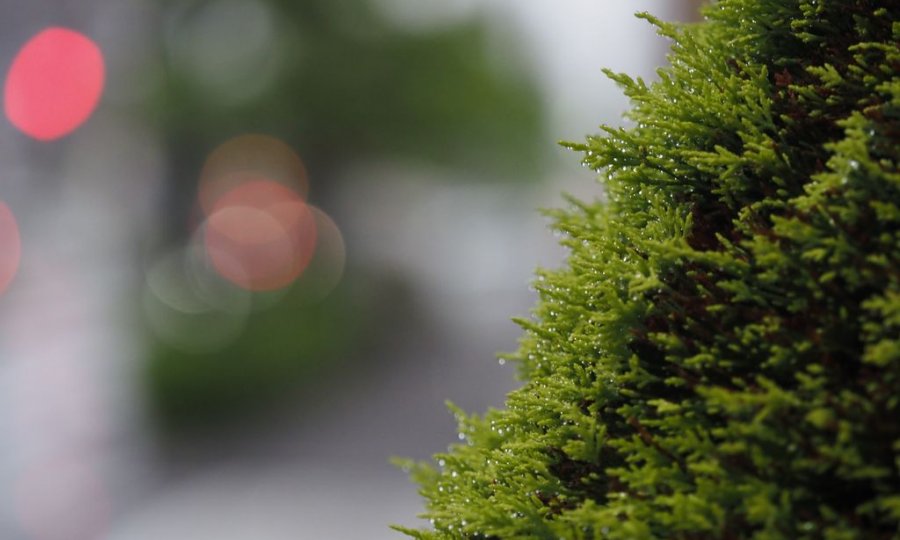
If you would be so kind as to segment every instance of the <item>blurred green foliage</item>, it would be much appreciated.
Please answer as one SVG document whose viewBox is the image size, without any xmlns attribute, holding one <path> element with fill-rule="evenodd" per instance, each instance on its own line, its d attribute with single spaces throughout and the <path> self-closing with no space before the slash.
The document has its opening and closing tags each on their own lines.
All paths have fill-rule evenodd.
<svg viewBox="0 0 900 540">
<path fill-rule="evenodd" d="M 154 341 L 147 373 L 149 388 L 156 404 L 161 426 L 174 429 L 195 428 L 231 420 L 280 402 L 293 391 L 300 391 L 318 383 L 331 372 L 353 367 L 353 360 L 363 350 L 377 349 L 380 334 L 393 332 L 403 311 L 409 309 L 407 293 L 397 281 L 351 273 L 351 277 L 339 285 L 326 301 L 316 298 L 302 286 L 293 287 L 275 305 L 251 314 L 243 331 L 227 348 L 210 353 L 188 353 L 163 341 Z M 386 313 L 386 304 L 396 308 Z"/>
<path fill-rule="evenodd" d="M 274 46 L 267 56 L 278 65 L 271 84 L 250 99 L 226 106 L 211 98 L 207 89 L 192 83 L 193 74 L 172 60 L 177 51 L 167 50 L 164 83 L 156 109 L 172 148 L 186 150 L 193 165 L 215 144 L 234 134 L 256 131 L 278 136 L 296 148 L 311 169 L 328 175 L 336 165 L 366 158 L 402 158 L 424 160 L 443 166 L 473 168 L 489 178 L 500 176 L 535 177 L 549 151 L 541 139 L 545 129 L 543 105 L 534 81 L 512 40 L 503 38 L 504 33 L 491 33 L 484 20 L 474 19 L 438 27 L 431 31 L 413 30 L 393 25 L 367 0 L 262 1 L 276 21 Z M 216 2 L 166 2 L 170 18 L 188 20 L 215 6 Z"/>
</svg>

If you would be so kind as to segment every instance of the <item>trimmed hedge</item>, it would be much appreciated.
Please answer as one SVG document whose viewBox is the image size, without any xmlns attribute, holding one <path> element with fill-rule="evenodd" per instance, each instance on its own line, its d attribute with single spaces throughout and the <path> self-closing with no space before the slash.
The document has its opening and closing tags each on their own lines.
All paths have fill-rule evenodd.
<svg viewBox="0 0 900 540">
<path fill-rule="evenodd" d="M 477 416 L 456 411 L 463 441 L 437 457 L 438 466 L 407 463 L 427 502 L 428 530 L 399 529 L 419 539 L 803 539 L 900 539 L 900 111 L 900 2 L 883 0 L 722 0 L 706 8 L 702 24 L 670 24 L 641 13 L 673 42 L 670 64 L 653 84 L 608 72 L 633 102 L 630 128 L 601 127 L 605 134 L 571 146 L 601 175 L 607 200 L 589 203 L 572 200 L 570 210 L 552 212 L 571 254 L 564 269 L 538 273 L 539 301 L 515 355 L 524 385 L 509 395 L 505 408 Z"/>
</svg>

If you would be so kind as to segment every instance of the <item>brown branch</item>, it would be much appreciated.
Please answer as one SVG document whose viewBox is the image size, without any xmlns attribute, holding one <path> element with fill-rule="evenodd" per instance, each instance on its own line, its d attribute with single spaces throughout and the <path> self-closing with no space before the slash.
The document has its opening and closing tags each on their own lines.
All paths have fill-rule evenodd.
<svg viewBox="0 0 900 540">
<path fill-rule="evenodd" d="M 640 422 L 634 415 L 627 418 L 627 423 L 635 429 L 643 442 L 647 445 L 657 450 L 679 466 L 682 472 L 687 472 L 686 467 L 682 460 L 681 460 L 656 442 L 652 435 Z"/>
</svg>

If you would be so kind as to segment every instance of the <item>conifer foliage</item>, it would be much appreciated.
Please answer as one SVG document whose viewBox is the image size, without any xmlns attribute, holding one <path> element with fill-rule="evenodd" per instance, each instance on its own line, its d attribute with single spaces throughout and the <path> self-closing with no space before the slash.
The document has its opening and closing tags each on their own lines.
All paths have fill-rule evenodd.
<svg viewBox="0 0 900 540">
<path fill-rule="evenodd" d="M 505 408 L 477 416 L 456 411 L 463 441 L 437 457 L 438 466 L 407 463 L 427 502 L 428 530 L 401 530 L 419 539 L 900 539 L 900 62 L 900 2 L 893 0 L 722 0 L 707 7 L 703 23 L 675 25 L 641 14 L 673 42 L 670 64 L 653 84 L 608 72 L 632 100 L 631 128 L 612 128 L 571 147 L 583 153 L 584 163 L 600 173 L 607 200 L 588 203 L 573 200 L 571 209 L 553 213 L 571 254 L 564 269 L 540 272 L 536 285 L 541 297 L 532 318 L 519 321 L 526 331 L 516 354 L 523 386 L 508 396 Z"/>
</svg>

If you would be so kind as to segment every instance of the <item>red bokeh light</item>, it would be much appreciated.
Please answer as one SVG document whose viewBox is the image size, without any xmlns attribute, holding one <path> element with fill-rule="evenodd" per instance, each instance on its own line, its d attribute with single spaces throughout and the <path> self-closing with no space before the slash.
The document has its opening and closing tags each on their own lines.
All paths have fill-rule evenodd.
<svg viewBox="0 0 900 540">
<path fill-rule="evenodd" d="M 103 56 L 98 46 L 83 34 L 64 28 L 52 27 L 43 30 L 26 42 L 14 59 L 7 74 L 4 91 L 4 103 L 5 113 L 11 123 L 28 136 L 44 141 L 57 139 L 70 133 L 86 121 L 96 107 L 103 89 L 105 74 Z"/>
<path fill-rule="evenodd" d="M 21 242 L 18 224 L 14 215 L 6 204 L 0 201 L 0 295 L 4 292 L 15 277 L 19 266 L 21 255 Z"/>
<path fill-rule="evenodd" d="M 222 195 L 216 202 L 206 222 L 204 241 L 207 253 L 216 271 L 225 278 L 239 286 L 252 291 L 268 291 L 285 287 L 299 277 L 311 260 L 316 245 L 316 225 L 314 215 L 298 194 L 280 183 L 265 179 L 258 178 L 241 184 Z"/>
<path fill-rule="evenodd" d="M 305 200 L 308 190 L 308 182 L 306 168 L 299 156 L 284 142 L 272 136 L 261 134 L 245 134 L 231 138 L 217 147 L 207 158 L 200 176 L 198 190 L 199 204 L 207 216 L 212 213 L 213 206 L 226 193 L 239 185 L 257 178 L 262 178 L 279 183 L 293 191 L 296 195 Z"/>
</svg>

